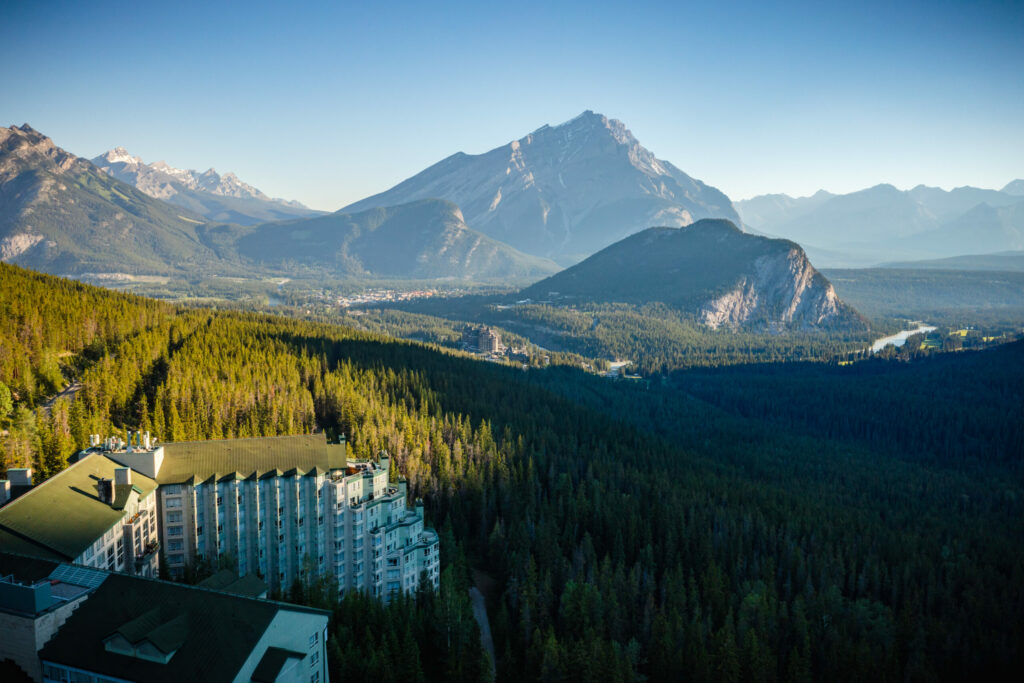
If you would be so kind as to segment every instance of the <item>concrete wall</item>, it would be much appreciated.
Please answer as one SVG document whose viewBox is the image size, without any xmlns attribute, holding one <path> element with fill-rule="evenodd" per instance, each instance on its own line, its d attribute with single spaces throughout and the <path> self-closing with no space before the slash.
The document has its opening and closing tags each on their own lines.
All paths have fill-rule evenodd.
<svg viewBox="0 0 1024 683">
<path fill-rule="evenodd" d="M 53 636 L 66 621 L 69 616 L 87 597 L 82 597 L 36 617 L 20 616 L 5 612 L 0 613 L 0 660 L 11 659 L 35 681 L 42 681 L 42 672 L 38 652 Z"/>
</svg>

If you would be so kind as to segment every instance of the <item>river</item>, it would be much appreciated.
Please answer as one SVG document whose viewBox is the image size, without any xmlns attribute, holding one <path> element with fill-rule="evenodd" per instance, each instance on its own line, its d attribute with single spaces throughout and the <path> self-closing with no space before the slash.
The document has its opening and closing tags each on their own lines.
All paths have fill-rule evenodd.
<svg viewBox="0 0 1024 683">
<path fill-rule="evenodd" d="M 938 329 L 934 326 L 930 326 L 923 323 L 918 323 L 918 327 L 914 329 L 905 330 L 893 335 L 881 338 L 875 341 L 872 345 L 871 349 L 872 353 L 877 353 L 885 347 L 891 344 L 897 347 L 903 346 L 909 337 L 916 334 L 930 332 Z"/>
</svg>

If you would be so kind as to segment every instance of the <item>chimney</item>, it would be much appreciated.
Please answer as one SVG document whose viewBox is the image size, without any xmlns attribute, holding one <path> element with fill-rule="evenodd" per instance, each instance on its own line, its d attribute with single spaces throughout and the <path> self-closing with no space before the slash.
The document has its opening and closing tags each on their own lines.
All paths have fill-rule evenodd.
<svg viewBox="0 0 1024 683">
<path fill-rule="evenodd" d="M 115 475 L 114 481 L 116 485 L 131 485 L 132 481 L 131 474 L 131 469 L 127 467 L 122 467 L 120 468 L 116 468 L 114 473 Z"/>
<path fill-rule="evenodd" d="M 9 480 L 0 480 L 0 507 L 11 499 L 11 484 Z"/>
<path fill-rule="evenodd" d="M 98 483 L 98 492 L 100 501 L 109 504 L 113 503 L 113 481 L 105 478 L 101 478 Z"/>
<path fill-rule="evenodd" d="M 149 451 L 151 447 L 150 442 L 151 437 L 150 436 L 150 432 L 146 430 L 144 437 L 144 448 Z"/>
<path fill-rule="evenodd" d="M 15 486 L 32 487 L 32 472 L 31 468 L 12 468 L 7 471 L 8 480 L 9 480 L 12 487 Z"/>
</svg>

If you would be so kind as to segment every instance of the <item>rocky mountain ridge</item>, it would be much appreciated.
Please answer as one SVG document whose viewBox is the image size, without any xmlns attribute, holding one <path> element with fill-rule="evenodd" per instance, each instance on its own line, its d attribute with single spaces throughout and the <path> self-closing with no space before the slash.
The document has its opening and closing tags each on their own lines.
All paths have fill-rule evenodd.
<svg viewBox="0 0 1024 683">
<path fill-rule="evenodd" d="M 233 222 L 245 225 L 268 221 L 315 215 L 320 214 L 295 201 L 271 198 L 258 189 L 244 182 L 233 173 L 219 174 L 213 167 L 203 172 L 172 167 L 163 161 L 146 164 L 140 157 L 131 155 L 123 146 L 115 148 L 92 159 L 92 163 L 108 174 L 135 187 L 150 196 L 189 209 L 211 220 Z"/>
<path fill-rule="evenodd" d="M 588 111 L 558 127 L 545 125 L 530 134 L 479 155 L 456 153 L 388 190 L 345 207 L 342 212 L 354 212 L 429 198 L 443 198 L 460 206 L 470 227 L 527 253 L 552 258 L 562 263 L 573 263 L 630 234 L 654 225 L 684 226 L 706 216 L 740 220 L 729 199 L 723 193 L 691 177 L 643 147 L 622 122 Z"/>
<path fill-rule="evenodd" d="M 746 225 L 764 233 L 797 241 L 815 257 L 816 262 L 834 266 L 858 266 L 896 260 L 918 260 L 1019 249 L 1024 248 L 1024 198 L 1024 185 L 1015 180 L 1000 191 L 966 186 L 948 190 L 920 185 L 904 192 L 886 183 L 852 193 L 836 195 L 821 191 L 809 197 L 794 198 L 783 194 L 763 195 L 734 203 Z"/>
</svg>

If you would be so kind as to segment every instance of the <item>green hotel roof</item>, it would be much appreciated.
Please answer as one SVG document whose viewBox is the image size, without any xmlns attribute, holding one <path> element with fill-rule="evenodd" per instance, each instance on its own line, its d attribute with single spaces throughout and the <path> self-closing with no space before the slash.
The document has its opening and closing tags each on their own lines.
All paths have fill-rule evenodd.
<svg viewBox="0 0 1024 683">
<path fill-rule="evenodd" d="M 156 482 L 136 471 L 132 472 L 132 486 L 116 486 L 114 506 L 99 499 L 98 483 L 101 478 L 114 480 L 114 471 L 123 466 L 101 454 L 90 454 L 0 509 L 0 550 L 56 560 L 73 560 L 80 556 L 88 547 L 125 516 L 124 506 L 133 488 L 143 498 L 157 488 Z"/>
<path fill-rule="evenodd" d="M 345 447 L 333 444 L 327 444 L 325 434 L 319 434 L 164 443 L 164 460 L 156 478 L 161 485 L 213 479 L 259 478 L 265 475 L 278 476 L 282 473 L 303 475 L 324 472 L 345 467 Z"/>
<path fill-rule="evenodd" d="M 64 625 L 39 653 L 40 659 L 81 669 L 109 677 L 155 683 L 166 681 L 231 681 L 237 676 L 277 613 L 282 610 L 303 612 L 320 616 L 325 627 L 330 613 L 323 610 L 244 597 L 193 586 L 110 573 L 104 582 L 69 617 Z M 174 653 L 166 664 L 105 650 L 105 642 L 115 635 L 121 635 L 134 644 L 147 640 L 164 653 Z"/>
</svg>

